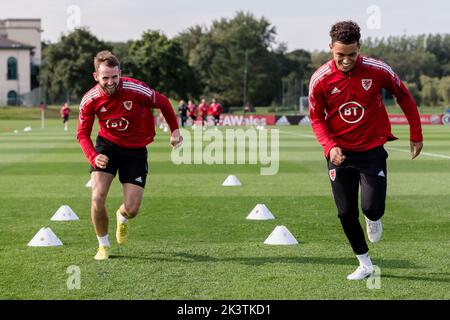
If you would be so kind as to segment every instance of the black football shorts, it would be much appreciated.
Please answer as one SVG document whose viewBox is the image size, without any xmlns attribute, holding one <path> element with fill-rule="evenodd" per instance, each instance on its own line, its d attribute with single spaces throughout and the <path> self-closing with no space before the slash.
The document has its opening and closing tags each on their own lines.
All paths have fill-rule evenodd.
<svg viewBox="0 0 450 320">
<path fill-rule="evenodd" d="M 126 148 L 119 146 L 100 136 L 97 136 L 95 148 L 98 153 L 106 155 L 109 159 L 107 166 L 104 169 L 91 167 L 90 172 L 97 171 L 110 173 L 116 176 L 117 172 L 119 173 L 119 179 L 121 183 L 131 183 L 140 186 L 144 188 L 146 183 L 146 179 L 148 171 L 148 164 L 147 159 L 148 155 L 146 147 L 138 148 Z"/>
</svg>

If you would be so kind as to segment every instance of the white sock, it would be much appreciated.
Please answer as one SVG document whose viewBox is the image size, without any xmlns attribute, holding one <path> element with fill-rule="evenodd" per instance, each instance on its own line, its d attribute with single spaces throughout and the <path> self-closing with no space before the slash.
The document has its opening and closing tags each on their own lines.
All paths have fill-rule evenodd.
<svg viewBox="0 0 450 320">
<path fill-rule="evenodd" d="M 356 256 L 359 261 L 360 265 L 371 266 L 372 266 L 372 263 L 370 258 L 367 252 L 366 254 L 356 255 Z"/>
<path fill-rule="evenodd" d="M 128 219 L 121 214 L 119 210 L 119 216 L 118 214 L 119 220 L 119 222 L 124 224 L 127 223 L 128 223 Z"/>
<path fill-rule="evenodd" d="M 99 244 L 99 246 L 103 246 L 110 247 L 110 243 L 108 238 L 108 234 L 106 234 L 106 235 L 102 237 L 98 236 L 97 237 Z"/>
</svg>

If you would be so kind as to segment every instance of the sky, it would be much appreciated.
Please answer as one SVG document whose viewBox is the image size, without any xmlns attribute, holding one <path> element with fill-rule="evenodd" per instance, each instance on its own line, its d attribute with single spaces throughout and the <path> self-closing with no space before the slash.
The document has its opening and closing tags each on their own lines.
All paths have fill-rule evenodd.
<svg viewBox="0 0 450 320">
<path fill-rule="evenodd" d="M 311 1 L 289 0 L 147 0 L 0 0 L 0 19 L 15 18 L 40 18 L 42 25 L 42 40 L 56 43 L 62 34 L 66 34 L 78 26 L 87 27 L 97 38 L 107 41 L 123 41 L 139 38 L 145 30 L 159 30 L 170 38 L 195 25 L 211 26 L 212 21 L 224 18 L 233 18 L 237 11 L 251 12 L 256 18 L 265 17 L 276 29 L 277 34 L 275 39 L 277 44 L 285 43 L 290 51 L 297 49 L 314 50 L 327 50 L 329 39 L 328 33 L 332 24 L 338 21 L 352 19 L 360 25 L 363 39 L 368 37 L 379 38 L 391 36 L 445 33 L 450 33 L 450 0 L 410 0 L 406 1 L 378 0 L 343 0 L 337 1 L 315 0 Z"/>
</svg>

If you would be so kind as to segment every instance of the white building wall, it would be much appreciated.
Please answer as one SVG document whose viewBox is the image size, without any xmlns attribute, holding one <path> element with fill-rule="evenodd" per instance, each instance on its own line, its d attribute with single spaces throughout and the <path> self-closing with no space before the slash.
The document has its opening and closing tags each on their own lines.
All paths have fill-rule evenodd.
<svg viewBox="0 0 450 320">
<path fill-rule="evenodd" d="M 41 23 L 40 19 L 7 19 L 3 21 L 3 29 L 1 33 L 5 34 L 8 39 L 30 45 L 34 47 L 33 64 L 40 65 L 42 56 L 41 51 Z"/>
<path fill-rule="evenodd" d="M 14 90 L 18 95 L 30 92 L 31 86 L 30 54 L 29 50 L 2 49 L 0 52 L 0 106 L 3 106 L 7 105 L 7 95 L 10 90 Z M 17 68 L 18 80 L 7 80 L 7 62 L 9 57 L 13 57 L 17 59 Z"/>
</svg>

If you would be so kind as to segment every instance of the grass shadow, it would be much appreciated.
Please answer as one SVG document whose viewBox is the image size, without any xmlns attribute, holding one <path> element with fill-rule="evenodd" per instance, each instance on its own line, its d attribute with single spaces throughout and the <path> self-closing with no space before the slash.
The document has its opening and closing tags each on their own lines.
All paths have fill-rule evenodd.
<svg viewBox="0 0 450 320">
<path fill-rule="evenodd" d="M 435 273 L 427 274 L 427 276 L 403 276 L 388 274 L 382 273 L 381 276 L 383 278 L 388 278 L 405 280 L 420 281 L 440 282 L 450 284 L 450 274 L 448 273 Z M 439 276 L 435 277 L 429 276 L 435 274 Z M 439 275 L 443 275 L 443 277 L 441 276 Z"/>
<path fill-rule="evenodd" d="M 296 257 L 284 257 L 280 256 L 264 257 L 214 257 L 207 255 L 203 255 L 184 252 L 171 253 L 163 252 L 155 252 L 151 255 L 129 255 L 125 254 L 117 255 L 111 255 L 110 258 L 131 259 L 137 259 L 153 261 L 196 263 L 201 262 L 209 262 L 216 263 L 231 262 L 240 263 L 245 265 L 256 266 L 279 263 L 298 264 L 310 264 L 333 265 L 348 265 L 352 266 L 356 263 L 355 258 L 338 258 L 316 257 L 312 256 L 306 257 L 302 256 Z M 387 268 L 410 268 L 420 268 L 407 260 L 393 259 L 381 259 L 376 260 L 377 265 Z"/>
</svg>

